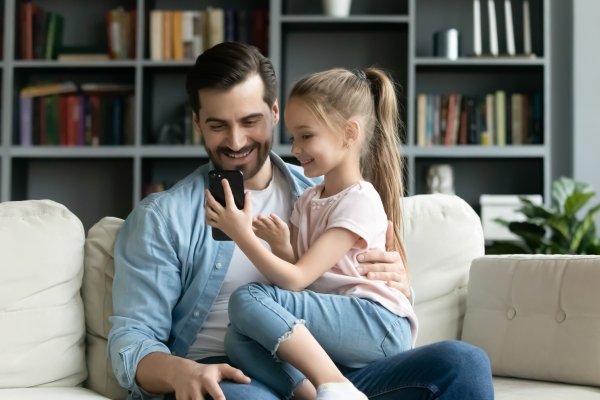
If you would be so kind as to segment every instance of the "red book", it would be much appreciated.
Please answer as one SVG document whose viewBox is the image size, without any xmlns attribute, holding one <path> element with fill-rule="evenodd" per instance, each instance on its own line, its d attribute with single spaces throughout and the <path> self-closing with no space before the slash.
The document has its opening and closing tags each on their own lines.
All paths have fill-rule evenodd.
<svg viewBox="0 0 600 400">
<path fill-rule="evenodd" d="M 40 12 L 41 14 L 41 9 L 31 1 L 19 4 L 20 10 L 20 55 L 22 60 L 32 60 L 34 57 L 34 29 L 35 19 L 39 17 Z"/>
<path fill-rule="evenodd" d="M 68 100 L 66 95 L 61 95 L 59 98 L 59 143 L 63 146 L 68 144 Z"/>
</svg>

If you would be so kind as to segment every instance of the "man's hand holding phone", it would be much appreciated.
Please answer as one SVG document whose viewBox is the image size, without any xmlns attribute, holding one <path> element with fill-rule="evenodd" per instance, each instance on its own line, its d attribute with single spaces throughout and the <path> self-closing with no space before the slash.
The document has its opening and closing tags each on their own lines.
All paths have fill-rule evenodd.
<svg viewBox="0 0 600 400">
<path fill-rule="evenodd" d="M 232 240 L 239 235 L 252 234 L 252 217 L 250 193 L 244 193 L 243 181 L 241 172 L 237 171 L 209 171 L 209 190 L 206 191 L 205 211 L 207 224 L 213 228 L 213 238 L 216 240 Z"/>
</svg>

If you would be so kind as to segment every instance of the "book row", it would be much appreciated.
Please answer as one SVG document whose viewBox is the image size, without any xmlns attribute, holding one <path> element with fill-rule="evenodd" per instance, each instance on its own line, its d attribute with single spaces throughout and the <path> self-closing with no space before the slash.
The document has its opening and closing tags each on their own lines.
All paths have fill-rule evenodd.
<svg viewBox="0 0 600 400">
<path fill-rule="evenodd" d="M 30 1 L 19 3 L 19 11 L 18 48 L 18 56 L 23 60 L 32 60 L 37 59 L 73 61 L 84 59 L 123 59 L 135 57 L 136 10 L 127 11 L 121 7 L 107 11 L 106 17 L 106 31 L 108 48 L 90 48 L 68 47 L 63 46 L 63 37 L 64 17 L 56 12 L 46 10 L 39 5 Z"/>
<path fill-rule="evenodd" d="M 417 120 L 416 141 L 418 146 L 446 145 L 464 145 L 468 144 L 501 146 L 512 145 L 541 144 L 543 140 L 543 107 L 541 93 L 535 93 L 531 95 L 519 93 L 513 93 L 509 95 L 502 89 L 482 96 L 470 96 L 457 93 L 447 94 L 418 94 L 417 99 Z"/>
<path fill-rule="evenodd" d="M 209 7 L 204 10 L 161 10 L 155 9 L 150 12 L 150 58 L 155 61 L 170 60 L 192 60 L 205 49 L 225 41 L 236 41 L 249 43 L 259 48 L 263 54 L 267 54 L 268 42 L 268 11 L 261 9 L 248 10 L 238 9 L 226 9 L 215 7 Z"/>
<path fill-rule="evenodd" d="M 126 85 L 84 84 L 79 87 L 72 83 L 66 83 L 31 86 L 22 89 L 19 100 L 19 118 L 20 122 L 19 141 L 22 146 L 37 145 L 93 146 L 100 145 L 120 145 L 133 143 L 134 103 L 133 88 Z"/>
</svg>

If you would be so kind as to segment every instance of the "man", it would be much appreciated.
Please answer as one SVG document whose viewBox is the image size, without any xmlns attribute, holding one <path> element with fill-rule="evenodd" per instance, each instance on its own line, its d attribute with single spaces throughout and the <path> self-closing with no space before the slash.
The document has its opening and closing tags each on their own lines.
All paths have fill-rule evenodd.
<svg viewBox="0 0 600 400">
<path fill-rule="evenodd" d="M 177 399 L 277 399 L 268 388 L 229 365 L 223 350 L 223 340 L 228 321 L 227 306 L 229 294 L 243 284 L 254 281 L 267 282 L 232 242 L 215 242 L 211 237 L 211 228 L 205 223 L 204 193 L 210 168 L 237 169 L 243 171 L 245 188 L 253 191 L 253 209 L 257 215 L 274 213 L 284 218 L 290 217 L 293 201 L 313 182 L 304 177 L 299 168 L 286 164 L 271 152 L 273 133 L 279 118 L 276 77 L 271 62 L 251 46 L 234 43 L 222 43 L 201 54 L 188 75 L 186 85 L 196 127 L 200 132 L 211 163 L 199 168 L 168 191 L 148 197 L 137 206 L 124 223 L 115 245 L 115 273 L 113 291 L 114 313 L 109 339 L 109 354 L 115 374 L 120 384 L 131 392 L 131 398 L 150 398 L 174 392 Z M 446 342 L 414 350 L 376 362 L 359 370 L 345 371 L 347 377 L 363 392 L 379 399 L 427 399 L 432 398 L 485 400 L 493 397 L 488 359 L 481 350 L 460 342 Z M 373 252 L 365 255 L 363 271 L 371 279 L 384 280 L 410 297 L 411 292 L 405 270 L 396 252 Z M 314 388 L 301 384 L 294 398 L 314 398 Z"/>
</svg>

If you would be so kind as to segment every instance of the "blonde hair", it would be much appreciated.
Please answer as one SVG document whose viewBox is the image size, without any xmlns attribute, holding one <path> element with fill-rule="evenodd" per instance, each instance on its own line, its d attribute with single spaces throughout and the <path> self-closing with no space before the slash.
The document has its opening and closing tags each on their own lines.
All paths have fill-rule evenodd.
<svg viewBox="0 0 600 400">
<path fill-rule="evenodd" d="M 331 128 L 340 130 L 349 119 L 355 117 L 363 124 L 362 129 L 365 134 L 361 156 L 361 172 L 367 181 L 371 182 L 380 195 L 387 217 L 392 221 L 396 248 L 406 267 L 407 261 L 406 252 L 401 240 L 402 215 L 401 198 L 404 194 L 403 162 L 400 153 L 399 129 L 400 123 L 397 100 L 394 83 L 390 77 L 380 69 L 372 67 L 362 70 L 350 71 L 346 69 L 336 68 L 312 74 L 300 80 L 292 89 L 289 98 L 300 98 L 317 118 Z"/>
</svg>

